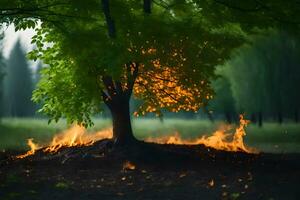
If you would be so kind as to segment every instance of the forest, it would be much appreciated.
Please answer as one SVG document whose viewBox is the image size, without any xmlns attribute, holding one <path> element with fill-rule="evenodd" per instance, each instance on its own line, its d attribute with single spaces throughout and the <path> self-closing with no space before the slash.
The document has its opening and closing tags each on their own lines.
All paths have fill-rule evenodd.
<svg viewBox="0 0 300 200">
<path fill-rule="evenodd" d="M 0 0 L 0 199 L 205 199 L 299 199 L 300 157 L 300 95 L 297 89 L 300 84 L 300 9 L 298 0 L 239 1 L 235 0 L 94 0 L 84 1 L 76 0 Z"/>
</svg>

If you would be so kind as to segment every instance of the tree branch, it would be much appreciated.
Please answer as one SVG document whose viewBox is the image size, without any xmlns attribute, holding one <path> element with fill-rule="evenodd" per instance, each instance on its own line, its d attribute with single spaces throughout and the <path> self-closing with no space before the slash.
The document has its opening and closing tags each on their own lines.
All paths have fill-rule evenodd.
<svg viewBox="0 0 300 200">
<path fill-rule="evenodd" d="M 114 20 L 112 18 L 110 13 L 109 0 L 103 0 L 101 1 L 102 3 L 102 7 L 105 18 L 108 28 L 108 34 L 110 38 L 116 38 L 116 32 Z"/>
<path fill-rule="evenodd" d="M 229 8 L 237 10 L 241 12 L 255 12 L 263 10 L 266 7 L 264 7 L 256 1 L 255 0 L 256 4 L 253 8 L 246 8 L 234 5 L 227 2 L 223 0 L 214 0 L 215 3 L 220 4 Z"/>
<path fill-rule="evenodd" d="M 138 63 L 131 63 L 126 65 L 127 71 L 127 77 L 128 95 L 131 95 L 135 81 L 138 75 L 139 65 Z M 133 67 L 133 71 L 132 69 Z"/>
<path fill-rule="evenodd" d="M 143 7 L 144 13 L 149 14 L 151 14 L 151 8 L 152 0 L 143 0 Z"/>
<path fill-rule="evenodd" d="M 102 77 L 102 80 L 106 88 L 108 95 L 109 93 L 110 98 L 111 98 L 115 95 L 117 94 L 116 89 L 111 76 L 106 76 Z"/>
</svg>

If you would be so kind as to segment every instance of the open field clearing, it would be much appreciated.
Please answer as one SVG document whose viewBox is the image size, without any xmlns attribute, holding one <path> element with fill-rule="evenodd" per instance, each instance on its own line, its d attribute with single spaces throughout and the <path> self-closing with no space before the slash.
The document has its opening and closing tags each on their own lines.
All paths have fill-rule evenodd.
<svg viewBox="0 0 300 200">
<path fill-rule="evenodd" d="M 67 129 L 68 128 L 66 124 L 63 120 L 58 123 L 47 124 L 47 120 L 41 119 L 9 119 L 7 118 L 2 120 L 2 124 L 0 127 L 0 149 L 5 150 L 24 150 L 28 148 L 26 142 L 27 138 L 33 138 L 35 142 L 45 144 L 52 140 L 54 135 Z M 285 152 L 300 152 L 300 124 L 290 123 L 286 123 L 281 125 L 274 123 L 265 123 L 262 128 L 250 124 L 246 129 L 245 143 L 249 146 L 254 147 L 261 151 L 268 152 L 284 153 Z M 221 122 L 212 123 L 208 121 L 200 120 L 169 119 L 165 119 L 163 123 L 156 119 L 138 119 L 133 121 L 133 127 L 134 133 L 138 139 L 155 138 L 179 133 L 182 138 L 189 139 L 196 138 L 203 135 L 210 135 L 220 127 L 222 126 Z M 89 129 L 90 132 L 104 129 L 111 126 L 110 119 L 95 119 L 95 126 Z"/>
</svg>

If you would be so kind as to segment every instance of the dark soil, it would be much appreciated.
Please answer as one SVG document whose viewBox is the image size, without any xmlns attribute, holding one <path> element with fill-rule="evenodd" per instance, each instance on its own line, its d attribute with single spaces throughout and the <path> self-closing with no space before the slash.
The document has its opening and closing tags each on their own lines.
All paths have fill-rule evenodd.
<svg viewBox="0 0 300 200">
<path fill-rule="evenodd" d="M 45 153 L 41 151 L 32 156 L 22 159 L 11 159 L 17 152 L 4 152 L 0 154 L 0 199 L 26 199 L 30 200 L 39 199 L 48 200 L 105 199 L 176 199 L 180 200 L 195 199 L 263 199 L 269 200 L 274 199 L 293 200 L 300 199 L 300 154 L 252 154 L 218 151 L 199 145 L 195 146 L 179 145 L 165 145 L 141 143 L 125 148 L 119 148 L 113 147 L 110 141 L 100 141 L 92 146 L 65 148 L 54 154 Z M 129 161 L 137 167 L 133 170 L 124 168 L 124 162 Z"/>
</svg>

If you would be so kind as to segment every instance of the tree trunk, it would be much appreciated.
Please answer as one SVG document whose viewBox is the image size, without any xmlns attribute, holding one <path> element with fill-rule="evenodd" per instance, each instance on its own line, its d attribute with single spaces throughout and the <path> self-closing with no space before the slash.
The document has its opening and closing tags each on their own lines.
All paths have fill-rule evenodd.
<svg viewBox="0 0 300 200">
<path fill-rule="evenodd" d="M 261 110 L 258 114 L 258 126 L 261 127 L 263 126 L 263 118 Z"/>
<path fill-rule="evenodd" d="M 109 0 L 103 0 L 101 1 L 102 5 L 102 8 L 105 18 L 108 29 L 108 34 L 110 38 L 116 38 L 116 30 L 114 21 L 112 17 L 111 18 L 110 9 L 110 4 Z"/>
<path fill-rule="evenodd" d="M 282 113 L 281 111 L 278 111 L 278 117 L 277 115 L 278 119 L 278 123 L 281 124 L 282 124 L 283 120 Z"/>
<path fill-rule="evenodd" d="M 122 146 L 131 144 L 136 141 L 137 141 L 133 135 L 133 133 L 131 125 L 129 103 L 135 81 L 138 74 L 138 64 L 131 64 L 133 63 L 127 65 L 127 78 L 126 83 L 122 83 L 118 80 L 113 80 L 111 76 L 106 76 L 102 77 L 102 80 L 106 89 L 102 91 L 103 100 L 111 112 L 113 125 L 113 138 L 116 145 L 120 145 Z"/>
<path fill-rule="evenodd" d="M 225 117 L 228 124 L 231 124 L 232 122 L 232 117 L 231 113 L 227 111 L 226 113 L 225 111 Z"/>
<path fill-rule="evenodd" d="M 253 113 L 252 112 L 251 117 L 250 121 L 251 119 L 251 123 L 256 124 L 257 122 L 255 113 Z"/>
<path fill-rule="evenodd" d="M 298 111 L 299 110 L 295 109 L 294 116 L 295 123 L 298 123 L 299 122 L 299 118 Z"/>
<path fill-rule="evenodd" d="M 144 13 L 149 14 L 151 14 L 151 6 L 152 0 L 144 0 L 143 3 L 144 1 L 143 6 Z"/>
<path fill-rule="evenodd" d="M 113 128 L 113 138 L 115 142 L 115 144 L 120 145 L 129 144 L 135 141 L 135 138 L 134 138 L 132 129 L 131 124 L 129 108 L 129 99 L 127 99 L 121 98 L 116 96 L 114 102 L 117 103 L 109 107 L 112 116 Z"/>
</svg>

